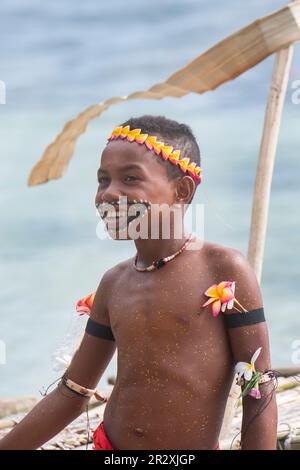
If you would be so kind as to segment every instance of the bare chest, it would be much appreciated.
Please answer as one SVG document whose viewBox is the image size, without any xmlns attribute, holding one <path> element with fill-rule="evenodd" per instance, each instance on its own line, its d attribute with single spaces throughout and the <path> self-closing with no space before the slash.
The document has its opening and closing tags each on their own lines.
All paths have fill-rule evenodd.
<svg viewBox="0 0 300 470">
<path fill-rule="evenodd" d="M 209 335 L 214 326 L 208 309 L 203 309 L 202 306 L 206 299 L 204 292 L 213 282 L 209 272 L 194 269 L 189 265 L 182 263 L 175 268 L 170 264 L 155 272 L 143 273 L 130 272 L 117 283 L 109 304 L 110 321 L 118 346 L 145 341 L 153 344 L 170 341 L 179 343 L 189 338 Z"/>
</svg>

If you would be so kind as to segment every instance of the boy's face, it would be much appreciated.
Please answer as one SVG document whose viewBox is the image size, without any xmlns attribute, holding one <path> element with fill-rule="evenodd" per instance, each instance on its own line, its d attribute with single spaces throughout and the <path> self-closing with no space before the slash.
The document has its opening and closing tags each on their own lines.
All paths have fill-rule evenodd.
<svg viewBox="0 0 300 470">
<path fill-rule="evenodd" d="M 98 171 L 98 180 L 99 184 L 95 200 L 96 206 L 106 203 L 113 204 L 127 197 L 127 204 L 129 209 L 134 200 L 141 204 L 145 204 L 144 208 L 148 207 L 143 201 L 147 201 L 152 204 L 166 204 L 171 207 L 175 202 L 176 186 L 177 180 L 168 180 L 166 167 L 157 161 L 157 156 L 154 152 L 150 151 L 143 145 L 133 142 L 116 140 L 109 143 L 105 148 L 102 154 L 100 167 Z M 116 213 L 115 221 L 117 232 L 120 228 L 120 220 L 117 215 L 120 207 L 115 205 Z M 108 221 L 109 217 L 102 217 L 109 231 Z M 130 221 L 126 216 L 126 227 Z M 117 235 L 112 238 L 118 238 Z"/>
</svg>

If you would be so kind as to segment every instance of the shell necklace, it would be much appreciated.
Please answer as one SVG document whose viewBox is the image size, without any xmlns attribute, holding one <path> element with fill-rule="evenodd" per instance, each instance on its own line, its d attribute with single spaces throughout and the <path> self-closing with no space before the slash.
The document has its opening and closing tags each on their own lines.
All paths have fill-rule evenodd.
<svg viewBox="0 0 300 470">
<path fill-rule="evenodd" d="M 143 268 L 137 266 L 137 263 L 138 253 L 136 253 L 133 264 L 135 269 L 140 272 L 147 272 L 162 268 L 165 264 L 172 260 L 179 255 L 185 250 L 187 246 L 190 242 L 193 237 L 193 234 L 190 234 L 190 235 L 181 248 L 177 251 L 171 255 L 168 256 L 157 260 L 152 262 L 152 264 L 147 267 Z"/>
</svg>

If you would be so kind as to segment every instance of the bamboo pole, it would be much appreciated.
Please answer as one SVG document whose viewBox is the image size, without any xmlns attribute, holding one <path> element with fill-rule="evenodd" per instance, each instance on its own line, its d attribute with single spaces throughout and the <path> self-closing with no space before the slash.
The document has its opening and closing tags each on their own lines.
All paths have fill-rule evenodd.
<svg viewBox="0 0 300 470">
<path fill-rule="evenodd" d="M 293 45 L 276 52 L 271 85 L 265 115 L 264 125 L 257 168 L 253 199 L 251 222 L 249 245 L 248 250 L 248 259 L 254 270 L 259 283 L 261 278 L 265 243 L 272 178 L 277 146 L 282 113 L 287 87 L 293 51 Z M 220 436 L 220 440 L 226 438 L 234 413 L 234 408 L 239 391 L 239 387 L 234 380 L 227 402 L 223 423 Z"/>
<path fill-rule="evenodd" d="M 266 112 L 256 176 L 253 201 L 249 244 L 248 251 L 248 259 L 254 270 L 260 283 L 261 278 L 268 216 L 273 170 L 274 166 L 280 126 L 284 101 L 285 99 L 291 62 L 293 54 L 293 45 L 283 49 L 276 54 L 272 80 Z"/>
</svg>

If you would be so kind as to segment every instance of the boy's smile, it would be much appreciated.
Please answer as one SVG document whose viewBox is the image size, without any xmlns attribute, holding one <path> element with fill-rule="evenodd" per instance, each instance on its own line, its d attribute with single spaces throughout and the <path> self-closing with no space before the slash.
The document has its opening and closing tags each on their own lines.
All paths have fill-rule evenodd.
<svg viewBox="0 0 300 470">
<path fill-rule="evenodd" d="M 127 228 L 135 219 L 139 224 L 144 216 L 145 216 L 150 208 L 150 203 L 146 200 L 127 200 L 127 197 L 121 197 L 118 201 L 106 202 L 100 203 L 97 208 L 102 219 L 106 225 L 109 232 L 116 230 L 119 232 L 127 229 Z"/>
</svg>

